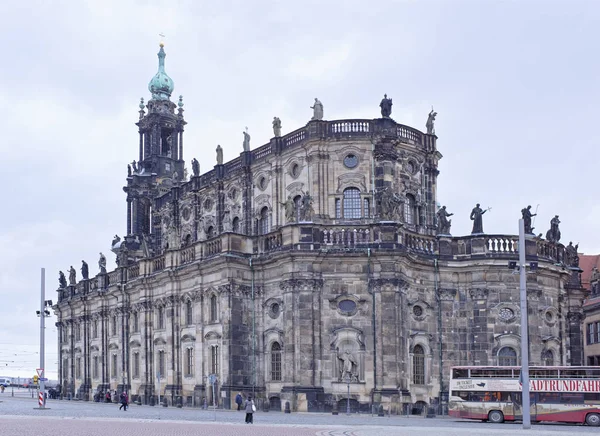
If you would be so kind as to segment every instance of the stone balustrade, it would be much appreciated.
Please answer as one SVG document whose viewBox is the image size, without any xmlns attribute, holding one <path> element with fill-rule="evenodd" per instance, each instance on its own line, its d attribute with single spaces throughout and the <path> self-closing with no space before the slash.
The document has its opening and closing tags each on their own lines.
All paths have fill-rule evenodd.
<svg viewBox="0 0 600 436">
<path fill-rule="evenodd" d="M 471 235 L 460 237 L 436 237 L 416 233 L 403 227 L 400 223 L 384 222 L 375 222 L 353 225 L 344 224 L 328 225 L 309 223 L 300 223 L 281 227 L 265 235 L 251 236 L 233 233 L 224 233 L 208 240 L 196 242 L 179 250 L 171 250 L 157 257 L 145 259 L 110 272 L 59 290 L 59 301 L 71 298 L 76 298 L 87 293 L 106 290 L 114 286 L 165 270 L 196 262 L 225 253 L 234 253 L 238 256 L 260 256 L 286 250 L 302 251 L 352 249 L 356 250 L 391 251 L 412 253 L 432 259 L 447 260 L 456 260 L 478 258 L 518 259 L 518 237 L 514 235 Z M 564 256 L 564 246 L 529 236 L 526 240 L 526 249 L 528 260 L 543 260 L 554 263 L 561 262 Z"/>
</svg>

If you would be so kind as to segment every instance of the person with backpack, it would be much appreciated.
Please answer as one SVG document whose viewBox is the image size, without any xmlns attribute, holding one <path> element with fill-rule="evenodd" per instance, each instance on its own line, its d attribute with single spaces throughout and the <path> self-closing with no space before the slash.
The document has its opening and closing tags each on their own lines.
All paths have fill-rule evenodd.
<svg viewBox="0 0 600 436">
<path fill-rule="evenodd" d="M 127 411 L 128 399 L 127 393 L 124 391 L 123 391 L 120 396 L 120 399 L 121 405 L 119 408 L 119 410 L 124 409 L 122 410 Z"/>
<path fill-rule="evenodd" d="M 235 401 L 237 405 L 237 410 L 240 411 L 242 406 L 243 400 L 241 393 L 238 393 L 235 398 Z"/>
<path fill-rule="evenodd" d="M 255 412 L 256 408 L 253 401 L 251 396 L 248 396 L 248 397 L 245 403 L 245 410 L 246 414 L 245 423 L 253 424 L 253 413 Z"/>
</svg>

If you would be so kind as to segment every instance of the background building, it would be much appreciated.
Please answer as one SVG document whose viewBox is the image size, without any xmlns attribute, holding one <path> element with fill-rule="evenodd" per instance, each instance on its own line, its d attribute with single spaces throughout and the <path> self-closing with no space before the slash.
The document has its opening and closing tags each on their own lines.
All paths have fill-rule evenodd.
<svg viewBox="0 0 600 436">
<path fill-rule="evenodd" d="M 236 392 L 252 393 L 272 409 L 281 409 L 287 400 L 295 411 L 329 410 L 350 394 L 353 409 L 369 409 L 372 403 L 381 403 L 395 411 L 447 402 L 448 373 L 451 365 L 514 365 L 520 361 L 519 279 L 507 264 L 518 259 L 516 235 L 487 235 L 480 229 L 466 237 L 451 237 L 449 224 L 438 222 L 437 189 L 439 152 L 432 119 L 426 134 L 391 119 L 391 100 L 382 100 L 382 118 L 327 121 L 317 100 L 312 121 L 282 137 L 274 119 L 274 138 L 254 150 L 246 133 L 239 157 L 224 164 L 219 146 L 215 167 L 200 175 L 198 161 L 192 161 L 190 178 L 184 165 L 184 102 L 172 103 L 173 82 L 164 71 L 165 52 L 160 47 L 159 70 L 150 83 L 151 99 L 139 105 L 139 155 L 127 175 L 127 235 L 112 241 L 118 267 L 109 273 L 103 269 L 94 277 L 62 284 L 58 291 L 59 369 L 63 391 L 88 400 L 96 390 L 127 389 L 133 398 L 150 404 L 159 393 L 170 403 L 201 404 L 204 399 L 230 407 Z M 538 365 L 579 364 L 583 363 L 581 271 L 564 245 L 530 235 L 526 242 L 528 262 L 537 262 L 528 276 L 530 362 Z"/>
</svg>

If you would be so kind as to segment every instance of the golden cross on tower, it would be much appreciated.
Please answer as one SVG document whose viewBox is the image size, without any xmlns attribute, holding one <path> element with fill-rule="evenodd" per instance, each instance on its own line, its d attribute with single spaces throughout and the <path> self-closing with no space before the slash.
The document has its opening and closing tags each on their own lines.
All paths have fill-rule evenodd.
<svg viewBox="0 0 600 436">
<path fill-rule="evenodd" d="M 157 34 L 161 37 L 160 43 L 159 44 L 161 47 L 164 46 L 164 41 L 165 35 L 162 33 Z"/>
</svg>

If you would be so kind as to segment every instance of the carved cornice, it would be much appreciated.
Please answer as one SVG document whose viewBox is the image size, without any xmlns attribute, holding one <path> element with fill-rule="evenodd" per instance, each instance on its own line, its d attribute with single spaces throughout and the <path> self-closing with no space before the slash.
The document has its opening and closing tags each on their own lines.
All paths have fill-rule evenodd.
<svg viewBox="0 0 600 436">
<path fill-rule="evenodd" d="M 573 323 L 578 324 L 582 322 L 585 318 L 585 314 L 580 310 L 576 310 L 578 311 L 571 311 L 567 313 L 567 319 L 569 323 Z"/>
<path fill-rule="evenodd" d="M 440 289 L 439 290 L 439 299 L 442 301 L 451 301 L 455 300 L 457 293 L 457 289 L 449 288 L 442 288 Z"/>
<path fill-rule="evenodd" d="M 485 288 L 473 288 L 468 291 L 470 295 L 473 300 L 486 300 L 489 294 L 489 290 Z"/>
<path fill-rule="evenodd" d="M 408 283 L 402 279 L 398 278 L 381 278 L 377 279 L 369 279 L 369 293 L 377 292 L 392 292 L 405 291 L 408 286 Z"/>
<path fill-rule="evenodd" d="M 280 289 L 284 291 L 284 292 L 288 291 L 309 291 L 313 292 L 318 290 L 323 287 L 323 279 L 291 279 L 280 282 Z"/>
</svg>

